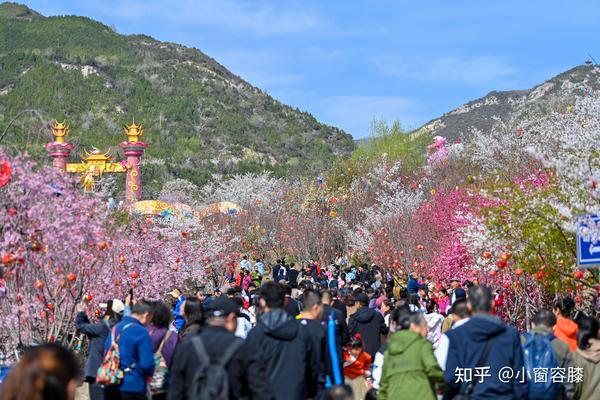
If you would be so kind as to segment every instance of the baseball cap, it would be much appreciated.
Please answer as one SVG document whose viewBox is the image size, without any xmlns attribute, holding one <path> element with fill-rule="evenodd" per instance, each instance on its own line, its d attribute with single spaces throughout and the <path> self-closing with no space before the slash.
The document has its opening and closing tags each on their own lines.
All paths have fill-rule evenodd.
<svg viewBox="0 0 600 400">
<path fill-rule="evenodd" d="M 121 315 L 124 313 L 125 307 L 124 303 L 121 300 L 117 299 L 113 299 L 111 308 L 114 313 Z"/>
<path fill-rule="evenodd" d="M 225 296 L 220 296 L 212 301 L 207 307 L 207 313 L 209 317 L 225 317 L 232 313 L 238 315 L 239 313 L 238 307 L 234 301 L 230 299 Z"/>
<path fill-rule="evenodd" d="M 455 277 L 451 279 L 450 282 L 460 282 L 460 279 L 456 277 Z"/>
</svg>

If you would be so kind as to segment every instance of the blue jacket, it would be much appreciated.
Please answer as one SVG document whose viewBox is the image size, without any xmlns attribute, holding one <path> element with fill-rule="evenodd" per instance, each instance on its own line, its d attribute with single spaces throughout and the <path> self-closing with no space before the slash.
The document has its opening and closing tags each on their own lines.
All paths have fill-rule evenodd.
<svg viewBox="0 0 600 400">
<path fill-rule="evenodd" d="M 118 341 L 120 356 L 120 368 L 124 370 L 127 368 L 133 368 L 125 374 L 123 381 L 119 388 L 121 392 L 141 393 L 146 394 L 146 381 L 154 372 L 154 357 L 151 339 L 145 326 L 133 317 L 125 316 L 120 323 L 116 325 L 115 338 L 117 338 L 125 325 L 131 324 L 128 328 L 124 330 Z M 111 344 L 111 334 L 109 334 L 104 345 L 104 353 L 108 350 Z"/>
<path fill-rule="evenodd" d="M 172 312 L 174 320 L 173 321 L 173 325 L 175 328 L 177 332 L 179 332 L 185 323 L 185 321 L 184 317 L 181 313 L 181 307 L 182 303 L 186 300 L 185 296 L 181 295 L 178 299 L 176 299 Z"/>
<path fill-rule="evenodd" d="M 409 294 L 415 294 L 417 293 L 419 288 L 419 284 L 417 280 L 411 277 L 410 277 L 407 283 L 407 290 Z"/>
<path fill-rule="evenodd" d="M 484 377 L 482 381 L 477 381 L 471 396 L 471 400 L 492 399 L 504 400 L 521 399 L 528 399 L 528 384 L 526 379 L 522 379 L 524 372 L 524 362 L 519 334 L 514 327 L 506 325 L 495 316 L 483 314 L 475 314 L 468 322 L 461 326 L 446 332 L 449 342 L 448 355 L 444 378 L 447 384 L 446 398 L 453 398 L 461 389 L 461 383 L 456 382 L 459 375 L 457 368 L 472 368 L 474 381 L 476 381 L 475 368 L 481 357 L 488 340 L 493 340 L 491 349 L 484 367 L 489 367 L 489 376 Z M 513 378 L 502 382 L 499 378 L 500 370 L 507 367 L 513 370 Z M 516 373 L 520 374 L 517 380 Z"/>
</svg>

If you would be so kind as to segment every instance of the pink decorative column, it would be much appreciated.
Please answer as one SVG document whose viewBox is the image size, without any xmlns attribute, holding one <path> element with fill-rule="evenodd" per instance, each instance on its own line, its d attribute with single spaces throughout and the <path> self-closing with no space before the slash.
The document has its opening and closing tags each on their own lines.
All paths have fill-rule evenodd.
<svg viewBox="0 0 600 400">
<path fill-rule="evenodd" d="M 148 145 L 144 142 L 137 140 L 143 135 L 143 127 L 135 124 L 125 127 L 125 133 L 129 139 L 121 143 L 120 147 L 124 149 L 124 153 L 127 158 L 126 163 L 127 172 L 126 179 L 126 204 L 129 205 L 137 201 L 141 200 L 142 191 L 141 172 L 140 163 L 141 165 L 141 158 Z"/>
<path fill-rule="evenodd" d="M 69 133 L 68 125 L 64 123 L 56 123 L 52 129 L 52 134 L 55 140 L 45 145 L 45 147 L 50 156 L 53 160 L 53 166 L 62 170 L 66 170 L 67 159 L 74 148 L 71 144 L 65 141 L 64 139 Z"/>
</svg>

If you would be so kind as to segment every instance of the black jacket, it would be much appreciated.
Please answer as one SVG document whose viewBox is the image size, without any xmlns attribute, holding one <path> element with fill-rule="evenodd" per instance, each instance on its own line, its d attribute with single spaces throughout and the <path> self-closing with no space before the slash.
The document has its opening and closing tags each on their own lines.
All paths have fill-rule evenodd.
<svg viewBox="0 0 600 400">
<path fill-rule="evenodd" d="M 300 312 L 300 303 L 296 300 L 288 296 L 286 298 L 286 303 L 284 307 L 285 311 L 289 313 L 292 317 L 296 317 Z"/>
<path fill-rule="evenodd" d="M 79 312 L 76 316 L 75 322 L 78 333 L 84 333 L 89 339 L 88 354 L 85 361 L 84 375 L 88 381 L 95 380 L 98 369 L 102 363 L 104 351 L 104 344 L 110 332 L 110 329 L 119 321 L 113 320 L 103 320 L 97 323 L 91 323 L 88 318 L 85 312 Z"/>
<path fill-rule="evenodd" d="M 385 335 L 389 331 L 381 314 L 370 308 L 363 306 L 350 316 L 348 327 L 351 338 L 358 333 L 362 338 L 365 347 L 364 350 L 373 357 L 381 346 L 380 335 Z"/>
<path fill-rule="evenodd" d="M 260 349 L 262 358 L 267 368 L 268 380 L 271 386 L 275 400 L 302 400 L 316 396 L 316 385 L 319 366 L 314 364 L 313 350 L 309 332 L 295 319 L 282 309 L 275 309 L 260 316 L 257 325 L 249 333 L 246 340 L 249 345 L 256 349 Z"/>
<path fill-rule="evenodd" d="M 226 367 L 229 379 L 230 399 L 261 399 L 268 400 L 272 399 L 271 389 L 267 381 L 265 366 L 261 361 L 258 351 L 250 343 L 246 342 L 237 350 L 228 363 Z M 189 399 L 188 394 L 196 369 L 200 362 L 194 347 L 193 341 L 188 340 L 179 344 L 174 356 L 170 373 L 170 380 L 167 400 L 184 400 Z M 235 335 L 224 328 L 209 325 L 203 328 L 199 334 L 209 357 L 214 361 L 218 359 L 235 338 Z"/>
<path fill-rule="evenodd" d="M 300 319 L 300 323 L 305 327 L 309 334 L 312 344 L 312 353 L 313 359 L 310 364 L 318 367 L 317 371 L 313 374 L 316 378 L 314 385 L 317 392 L 317 397 L 320 397 L 319 394 L 324 393 L 327 374 L 331 375 L 331 363 L 327 361 L 329 360 L 327 343 L 326 328 L 322 320 L 318 320 Z"/>
<path fill-rule="evenodd" d="M 342 313 L 344 321 L 347 317 L 347 310 L 345 304 L 340 300 L 336 298 L 336 299 L 333 300 L 333 305 L 332 303 L 333 308 L 337 309 L 338 310 Z"/>
</svg>

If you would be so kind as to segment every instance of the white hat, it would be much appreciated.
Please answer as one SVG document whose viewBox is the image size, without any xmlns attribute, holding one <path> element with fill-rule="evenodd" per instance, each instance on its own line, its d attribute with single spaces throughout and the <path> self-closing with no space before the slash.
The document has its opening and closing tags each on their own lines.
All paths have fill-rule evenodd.
<svg viewBox="0 0 600 400">
<path fill-rule="evenodd" d="M 114 313 L 121 315 L 124 313 L 125 307 L 124 303 L 121 300 L 117 299 L 113 299 L 111 308 Z"/>
</svg>

